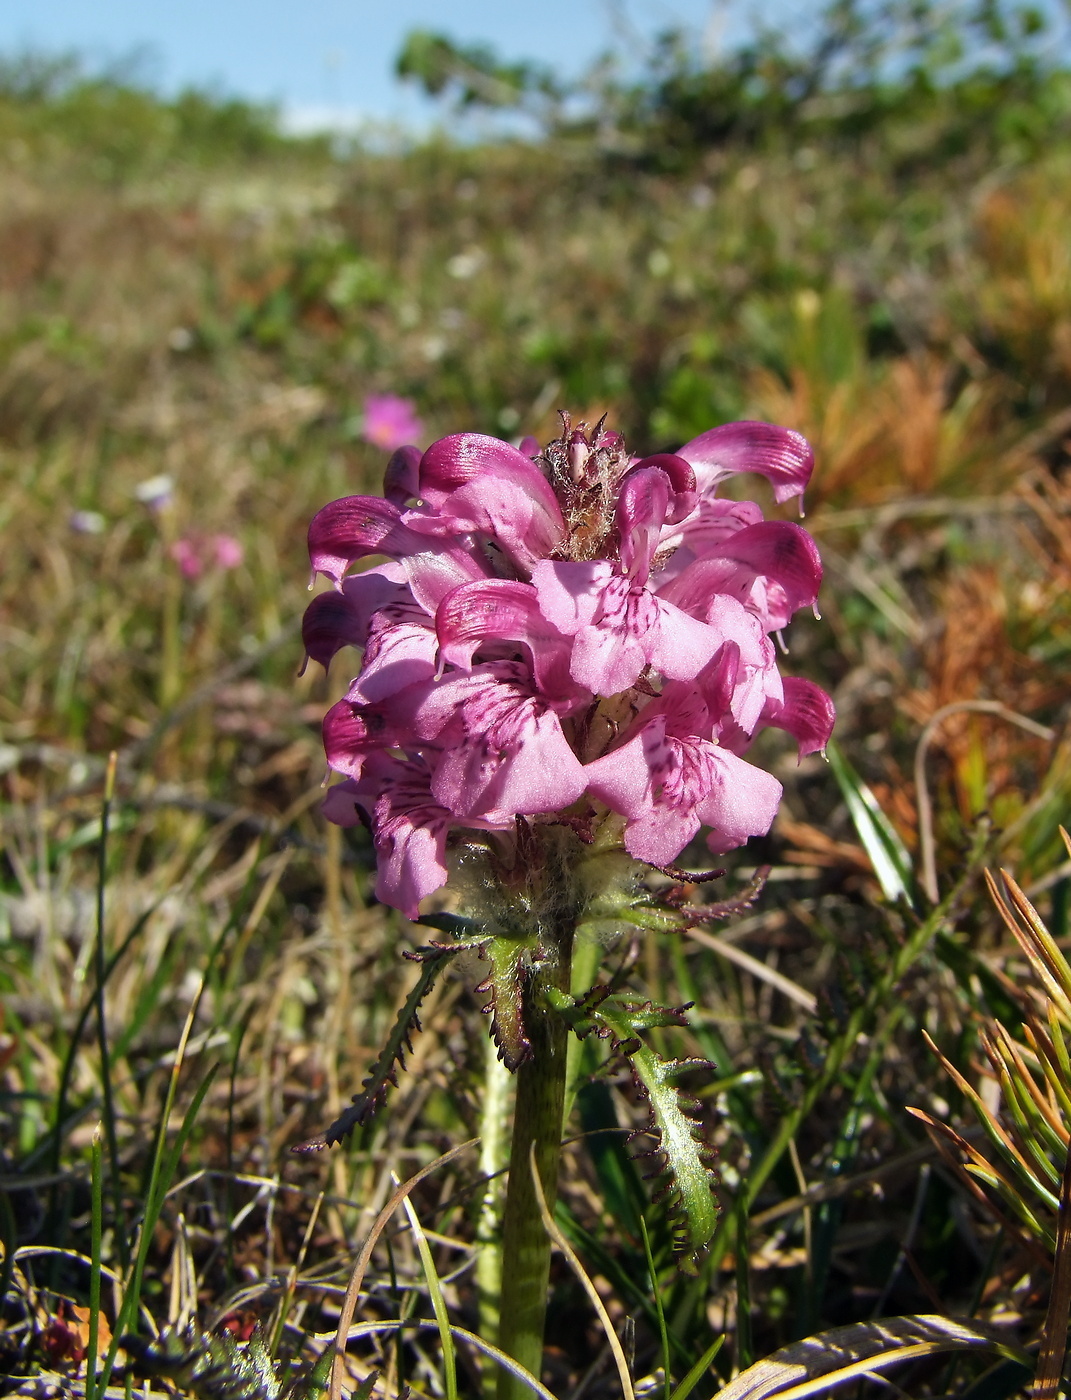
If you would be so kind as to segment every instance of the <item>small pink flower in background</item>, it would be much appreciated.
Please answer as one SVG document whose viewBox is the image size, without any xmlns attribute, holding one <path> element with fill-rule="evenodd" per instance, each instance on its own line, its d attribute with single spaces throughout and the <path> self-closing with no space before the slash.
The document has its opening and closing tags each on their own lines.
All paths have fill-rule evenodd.
<svg viewBox="0 0 1071 1400">
<path fill-rule="evenodd" d="M 370 395 L 365 399 L 362 435 L 366 441 L 386 451 L 392 452 L 396 449 L 416 442 L 423 437 L 424 429 L 422 422 L 416 415 L 415 406 L 410 400 L 391 394 Z"/>
<path fill-rule="evenodd" d="M 244 561 L 244 548 L 237 539 L 227 534 L 216 534 L 208 536 L 193 535 L 180 538 L 171 544 L 168 551 L 172 559 L 177 563 L 182 574 L 188 579 L 197 579 L 209 567 L 227 571 L 237 568 Z"/>
<path fill-rule="evenodd" d="M 212 537 L 216 566 L 223 570 L 231 570 L 240 566 L 244 559 L 244 550 L 242 545 L 235 537 L 225 534 L 219 534 Z"/>
<path fill-rule="evenodd" d="M 308 655 L 326 664 L 345 645 L 364 647 L 362 670 L 323 722 L 328 763 L 347 780 L 331 790 L 324 812 L 339 825 L 367 819 L 380 858 L 376 897 L 415 918 L 420 900 L 446 882 L 445 852 L 454 832 L 483 831 L 504 848 L 528 825 L 562 822 L 589 836 L 611 811 L 623 819 L 623 847 L 637 859 L 664 870 L 704 827 L 710 852 L 720 855 L 769 830 L 779 807 L 781 784 L 742 756 L 760 729 L 778 726 L 796 739 L 801 756 L 823 749 L 833 726 L 833 702 L 814 683 L 781 675 L 773 639 L 799 608 L 814 606 L 823 571 L 814 542 L 796 523 L 764 520 L 759 506 L 717 496 L 721 481 L 743 471 L 766 476 L 779 503 L 802 495 L 814 465 L 810 447 L 796 432 L 748 421 L 711 429 L 677 451 L 636 460 L 616 433 L 566 421 L 562 436 L 543 451 L 526 439 L 521 449 L 480 434 L 458 434 L 419 449 L 396 450 L 386 469 L 383 497 L 354 496 L 325 505 L 309 527 L 310 558 L 337 590 L 314 598 L 302 625 Z M 404 399 L 369 399 L 364 436 L 395 448 L 420 432 Z M 349 570 L 371 555 L 390 561 L 358 574 Z M 377 426 L 372 405 L 388 407 Z"/>
</svg>

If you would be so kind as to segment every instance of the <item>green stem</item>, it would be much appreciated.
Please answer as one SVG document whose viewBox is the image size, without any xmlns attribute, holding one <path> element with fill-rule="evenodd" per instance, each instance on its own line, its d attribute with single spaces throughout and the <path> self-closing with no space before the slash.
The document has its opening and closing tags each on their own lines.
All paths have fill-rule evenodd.
<svg viewBox="0 0 1071 1400">
<path fill-rule="evenodd" d="M 502 1273 L 501 1223 L 505 1184 L 501 1173 L 509 1161 L 508 1127 L 512 1102 L 512 1077 L 500 1058 L 492 1037 L 487 1037 L 487 1054 L 483 1089 L 484 1095 L 481 1117 L 481 1140 L 480 1171 L 488 1178 L 476 1232 L 478 1254 L 476 1272 L 479 1300 L 480 1333 L 487 1340 L 497 1342 Z M 488 1367 L 489 1399 L 494 1395 L 497 1372 Z"/>
<path fill-rule="evenodd" d="M 567 1069 L 568 1025 L 548 1007 L 541 993 L 540 978 L 533 978 L 524 1006 L 525 1023 L 533 1054 L 517 1071 L 517 1093 L 510 1158 L 510 1170 L 503 1224 L 503 1278 L 499 1330 L 499 1347 L 537 1377 L 541 1374 L 544 1330 L 552 1244 L 544 1229 L 529 1167 L 532 1148 L 548 1208 L 552 1211 L 556 1202 Z M 572 936 L 571 928 L 560 937 L 557 966 L 543 978 L 564 991 L 570 987 Z M 500 1370 L 496 1400 L 530 1400 L 529 1387 L 511 1373 Z"/>
</svg>

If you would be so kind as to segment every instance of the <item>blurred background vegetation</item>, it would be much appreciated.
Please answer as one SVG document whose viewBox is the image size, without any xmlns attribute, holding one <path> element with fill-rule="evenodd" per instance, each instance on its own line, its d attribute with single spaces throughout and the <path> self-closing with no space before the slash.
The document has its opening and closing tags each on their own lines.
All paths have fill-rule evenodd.
<svg viewBox="0 0 1071 1400">
<path fill-rule="evenodd" d="M 329 498 L 378 487 L 385 454 L 362 438 L 368 394 L 410 398 L 431 438 L 459 430 L 555 436 L 559 407 L 591 422 L 607 413 L 637 453 L 669 449 L 717 422 L 752 416 L 799 428 L 818 455 L 807 518 L 828 564 L 822 620 L 795 623 L 788 666 L 836 692 L 841 777 L 772 743 L 763 753 L 786 783 L 785 812 L 770 838 L 740 853 L 725 892 L 738 891 L 758 860 L 774 867 L 763 899 L 717 943 L 652 937 L 635 955 L 653 996 L 696 1003 L 689 1030 L 662 1032 L 667 1048 L 715 1059 L 721 1079 L 700 1085 L 737 1243 L 713 1253 L 696 1281 L 675 1277 L 664 1218 L 614 1134 L 575 1140 L 560 1215 L 620 1322 L 635 1319 L 637 1375 L 661 1374 L 656 1294 L 664 1303 L 677 1379 L 723 1330 L 722 1371 L 817 1327 L 895 1311 L 974 1312 L 1036 1339 L 1049 1286 L 1045 1251 L 942 1166 L 906 1105 L 963 1119 L 965 1099 L 922 1043 L 923 1028 L 994 1107 L 1001 1089 L 977 1047 L 985 1015 L 1013 1016 L 1022 961 L 977 878 L 983 861 L 1009 863 L 1060 939 L 1067 937 L 1068 660 L 1071 647 L 1071 63 L 1058 16 L 1006 3 L 835 3 L 801 34 L 770 32 L 712 62 L 683 34 L 668 34 L 628 76 L 607 61 L 576 82 L 435 33 L 412 33 L 397 68 L 444 102 L 442 128 L 422 138 L 291 137 L 274 110 L 195 91 L 170 99 L 69 58 L 16 55 L 0 63 L 0 649 L 0 767 L 4 788 L 0 929 L 3 1312 L 0 1369 L 78 1374 L 77 1347 L 54 1339 L 88 1301 L 91 1137 L 103 1114 L 108 1131 L 102 1261 L 123 1273 L 172 1085 L 184 1110 L 212 1063 L 223 1067 L 193 1115 L 137 1288 L 153 1320 L 261 1328 L 279 1356 L 309 1359 L 332 1324 L 351 1258 L 392 1180 L 477 1130 L 487 1054 L 473 967 L 445 979 L 428 1004 L 410 1068 L 382 1113 L 330 1157 L 288 1157 L 356 1091 L 416 973 L 398 954 L 421 932 L 373 903 L 369 844 L 321 823 L 319 717 L 346 684 L 345 663 L 298 678 L 307 519 Z M 468 1261 L 481 1191 L 473 1159 L 415 1195 L 458 1315 L 477 1325 Z M 614 1387 L 598 1331 L 566 1272 L 555 1276 L 550 1384 L 560 1394 Z M 425 1287 L 416 1251 L 404 1230 L 379 1262 L 364 1317 L 397 1318 Z M 439 1394 L 438 1358 L 416 1340 L 365 1343 L 353 1365 Z M 626 1084 L 610 1074 L 581 1091 L 577 1133 L 644 1122 Z M 926 904 L 928 852 L 941 894 L 963 883 L 933 939 L 910 942 Z M 119 753 L 110 842 L 98 863 L 105 760 Z M 754 1201 L 746 1190 L 749 1168 L 777 1141 L 784 1150 Z M 182 1074 L 171 1076 L 180 1027 L 199 994 Z M 652 1234 L 654 1291 L 637 1220 L 644 1208 Z M 204 555 L 199 573 L 179 567 L 181 541 Z M 930 1370 L 917 1383 L 938 1394 L 950 1376 Z M 987 1395 L 1009 1394 L 1023 1377 L 1013 1369 Z M 744 1238 L 734 1200 L 755 1207 Z M 873 863 L 882 841 L 900 876 Z M 474 110 L 499 126 L 457 127 Z"/>
</svg>

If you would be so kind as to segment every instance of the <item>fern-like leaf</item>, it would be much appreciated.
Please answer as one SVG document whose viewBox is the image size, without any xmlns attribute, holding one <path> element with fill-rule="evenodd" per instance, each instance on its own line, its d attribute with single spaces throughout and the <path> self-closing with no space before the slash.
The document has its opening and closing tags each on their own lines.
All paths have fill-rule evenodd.
<svg viewBox="0 0 1071 1400">
<path fill-rule="evenodd" d="M 559 992 L 548 997 L 580 1038 L 593 1034 L 612 1041 L 615 1050 L 626 1059 L 638 1089 L 647 1102 L 650 1115 L 647 1131 L 656 1141 L 651 1153 L 661 1162 L 649 1178 L 661 1180 L 661 1189 L 656 1196 L 669 1204 L 674 1247 L 685 1269 L 693 1270 L 695 1257 L 712 1238 L 719 1214 L 714 1190 L 713 1150 L 704 1140 L 700 1123 L 693 1115 L 696 1103 L 681 1092 L 674 1081 L 687 1071 L 712 1068 L 709 1061 L 697 1058 L 664 1060 L 643 1040 L 643 1033 L 655 1027 L 686 1024 L 683 1008 L 660 1007 L 649 1001 L 640 1003 L 609 993 L 607 988 L 597 988 L 578 1000 Z"/>
<path fill-rule="evenodd" d="M 412 1034 L 421 1029 L 418 1013 L 420 1005 L 443 967 L 458 952 L 458 948 L 436 948 L 420 958 L 421 966 L 420 976 L 401 1009 L 385 1045 L 351 1104 L 324 1132 L 291 1148 L 292 1152 L 301 1154 L 315 1152 L 343 1141 L 353 1129 L 367 1121 L 383 1101 L 389 1085 L 396 1083 L 397 1071 L 405 1066 L 405 1054 L 412 1051 Z"/>
</svg>

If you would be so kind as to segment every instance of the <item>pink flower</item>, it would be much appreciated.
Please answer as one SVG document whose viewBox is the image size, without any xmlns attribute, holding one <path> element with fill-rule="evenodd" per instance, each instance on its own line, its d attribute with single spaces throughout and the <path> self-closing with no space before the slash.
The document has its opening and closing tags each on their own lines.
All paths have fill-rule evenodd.
<svg viewBox="0 0 1071 1400">
<path fill-rule="evenodd" d="M 176 540 L 169 547 L 169 554 L 178 565 L 183 576 L 191 580 L 197 578 L 209 567 L 230 571 L 240 566 L 244 559 L 244 549 L 240 542 L 232 536 L 223 533 L 209 536 L 193 535 Z"/>
<path fill-rule="evenodd" d="M 199 577 L 203 570 L 204 564 L 201 551 L 197 543 L 192 538 L 180 538 L 172 543 L 169 548 L 169 553 L 171 557 L 178 565 L 184 577 L 191 579 Z"/>
<path fill-rule="evenodd" d="M 225 534 L 219 534 L 212 537 L 211 541 L 217 567 L 223 570 L 232 570 L 240 566 L 244 560 L 244 550 L 242 545 L 235 537 Z"/>
<path fill-rule="evenodd" d="M 415 406 L 410 400 L 392 394 L 374 395 L 365 397 L 362 434 L 366 441 L 387 451 L 392 451 L 419 440 L 424 434 L 423 424 L 416 415 Z"/>
<path fill-rule="evenodd" d="M 303 628 L 307 654 L 325 665 L 346 645 L 364 647 L 363 664 L 347 695 L 324 720 L 328 763 L 347 780 L 331 790 L 324 809 L 333 821 L 368 820 L 381 861 L 377 897 L 409 913 L 446 880 L 445 852 L 453 840 L 520 841 L 518 824 L 563 821 L 589 831 L 611 812 L 624 818 L 624 846 L 637 859 L 668 867 L 704 827 L 711 851 L 725 852 L 769 830 L 781 797 L 780 783 L 742 757 L 759 729 L 777 726 L 795 737 L 801 755 L 822 749 L 833 726 L 833 703 L 813 682 L 781 677 L 771 636 L 817 599 L 822 567 L 812 538 L 794 522 L 764 521 L 760 507 L 716 495 L 725 477 L 745 470 L 768 477 L 778 502 L 802 495 L 813 465 L 810 450 L 799 435 L 763 423 L 730 424 L 703 434 L 677 452 L 635 461 L 615 433 L 569 427 L 544 450 L 461 433 L 420 450 L 402 445 L 387 465 L 383 497 L 352 496 L 323 507 L 309 527 L 310 559 L 335 587 L 311 603 Z M 351 568 L 372 555 L 389 561 L 355 574 Z"/>
</svg>

